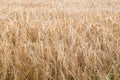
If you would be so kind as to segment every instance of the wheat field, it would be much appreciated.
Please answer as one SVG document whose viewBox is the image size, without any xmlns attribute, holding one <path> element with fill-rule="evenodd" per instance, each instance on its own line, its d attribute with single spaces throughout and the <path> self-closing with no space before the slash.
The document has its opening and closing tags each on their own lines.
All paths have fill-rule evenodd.
<svg viewBox="0 0 120 80">
<path fill-rule="evenodd" d="M 0 0 L 0 80 L 120 80 L 120 0 Z"/>
</svg>

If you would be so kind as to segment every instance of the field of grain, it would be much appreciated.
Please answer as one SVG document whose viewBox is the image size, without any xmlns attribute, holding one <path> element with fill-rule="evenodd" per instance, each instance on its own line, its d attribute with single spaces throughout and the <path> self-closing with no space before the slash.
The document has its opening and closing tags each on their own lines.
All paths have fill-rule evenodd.
<svg viewBox="0 0 120 80">
<path fill-rule="evenodd" d="M 120 0 L 0 0 L 0 80 L 120 80 Z"/>
</svg>

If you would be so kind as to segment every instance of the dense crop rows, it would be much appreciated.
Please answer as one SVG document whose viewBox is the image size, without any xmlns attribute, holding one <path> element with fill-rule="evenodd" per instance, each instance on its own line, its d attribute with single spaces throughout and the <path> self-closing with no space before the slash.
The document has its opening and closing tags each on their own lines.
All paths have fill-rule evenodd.
<svg viewBox="0 0 120 80">
<path fill-rule="evenodd" d="M 94 2 L 90 2 L 89 0 L 83 1 L 85 0 L 79 0 L 77 3 L 77 0 L 66 0 L 62 1 L 58 0 L 48 0 L 50 1 L 44 0 L 40 0 L 32 1 L 28 0 L 24 1 L 20 0 L 1 0 L 0 3 L 0 80 L 119 80 L 120 78 L 120 10 L 119 12 L 120 6 L 120 0 L 90 0 Z"/>
</svg>

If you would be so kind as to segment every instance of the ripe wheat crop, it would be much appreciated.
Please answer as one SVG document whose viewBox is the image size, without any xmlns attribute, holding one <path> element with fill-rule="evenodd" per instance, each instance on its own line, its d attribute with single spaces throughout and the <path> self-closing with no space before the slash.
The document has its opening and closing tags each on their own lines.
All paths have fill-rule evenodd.
<svg viewBox="0 0 120 80">
<path fill-rule="evenodd" d="M 119 80 L 120 78 L 120 0 L 0 0 L 0 80 Z"/>
</svg>

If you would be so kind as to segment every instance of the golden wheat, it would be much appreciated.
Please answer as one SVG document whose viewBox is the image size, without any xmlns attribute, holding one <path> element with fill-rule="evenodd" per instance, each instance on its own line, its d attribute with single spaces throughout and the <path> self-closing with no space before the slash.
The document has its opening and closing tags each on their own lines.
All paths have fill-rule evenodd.
<svg viewBox="0 0 120 80">
<path fill-rule="evenodd" d="M 36 0 L 32 1 L 28 0 L 1 0 L 0 3 L 0 80 L 119 80 L 120 78 L 120 10 L 119 12 L 120 6 L 120 0 L 90 0 L 92 1 L 86 0 L 48 0 L 50 1 L 44 0 Z"/>
</svg>

